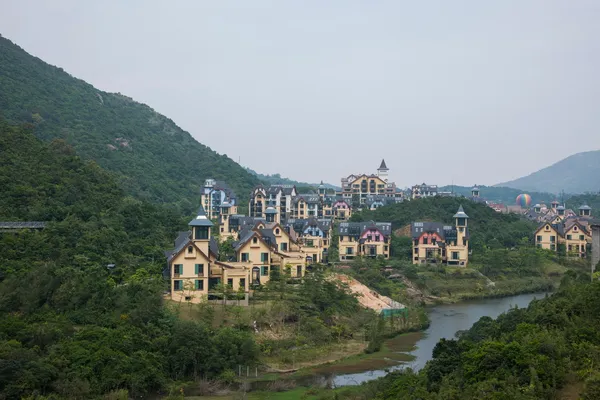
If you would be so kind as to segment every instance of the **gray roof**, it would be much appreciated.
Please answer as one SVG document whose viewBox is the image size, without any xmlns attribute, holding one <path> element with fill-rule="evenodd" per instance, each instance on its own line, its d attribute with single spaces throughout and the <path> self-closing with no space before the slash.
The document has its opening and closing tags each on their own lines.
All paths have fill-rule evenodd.
<svg viewBox="0 0 600 400">
<path fill-rule="evenodd" d="M 266 211 L 265 209 L 265 214 L 277 214 L 277 210 L 273 207 L 267 207 Z"/>
<path fill-rule="evenodd" d="M 250 229 L 245 229 L 239 232 L 239 240 L 234 242 L 233 243 L 233 247 L 236 251 L 246 243 L 256 232 L 255 232 Z"/>
<path fill-rule="evenodd" d="M 318 203 L 320 200 L 320 196 L 317 194 L 298 194 L 298 195 L 294 197 L 293 201 L 296 203 L 301 199 L 303 199 L 306 203 L 313 204 Z"/>
<path fill-rule="evenodd" d="M 388 169 L 384 159 L 382 159 L 379 169 L 379 170 Z"/>
<path fill-rule="evenodd" d="M 543 222 L 545 223 L 541 223 L 538 227 L 538 230 L 543 227 L 547 225 L 549 225 L 556 230 L 559 235 L 563 237 L 564 237 L 565 234 L 564 229 L 564 225 L 562 224 L 551 224 L 547 222 Z"/>
<path fill-rule="evenodd" d="M 392 232 L 391 227 L 391 223 L 387 222 L 380 222 L 369 221 L 365 222 L 343 222 L 339 224 L 338 231 L 341 235 L 356 236 L 360 236 L 366 231 L 370 229 L 378 229 L 385 237 L 389 236 Z"/>
<path fill-rule="evenodd" d="M 578 208 L 580 209 L 578 210 L 591 210 L 592 208 L 586 204 L 584 204 Z"/>
<path fill-rule="evenodd" d="M 285 226 L 289 228 L 294 230 L 298 234 L 303 233 L 306 228 L 310 226 L 317 227 L 326 234 L 330 230 L 331 226 L 331 219 L 317 219 L 312 217 L 305 219 L 295 219 L 291 218 L 286 221 Z"/>
<path fill-rule="evenodd" d="M 461 204 L 456 214 L 452 217 L 455 218 L 469 218 L 467 214 L 465 213 L 463 208 Z"/>
<path fill-rule="evenodd" d="M 0 229 L 40 229 L 45 228 L 47 222 L 35 221 L 9 221 L 7 222 L 0 222 Z"/>
<path fill-rule="evenodd" d="M 277 243 L 276 238 L 272 229 L 260 229 L 259 232 L 263 239 L 268 244 L 272 246 L 277 246 Z"/>
<path fill-rule="evenodd" d="M 561 205 L 560 205 L 555 209 L 560 210 L 565 210 L 565 207 Z"/>
<path fill-rule="evenodd" d="M 216 255 L 220 254 L 219 253 L 219 245 L 217 240 L 213 237 L 211 237 L 209 243 L 209 250 Z"/>
<path fill-rule="evenodd" d="M 475 191 L 480 191 L 479 187 L 475 186 L 470 190 Z"/>
<path fill-rule="evenodd" d="M 191 231 L 180 231 L 175 241 L 175 248 L 177 248 L 181 243 L 186 241 L 190 239 L 191 237 Z"/>
<path fill-rule="evenodd" d="M 446 236 L 446 232 L 456 231 L 455 227 L 451 225 L 438 222 L 413 222 L 411 225 L 411 235 L 413 239 L 420 237 L 422 233 L 427 232 L 435 232 L 439 234 L 443 240 Z"/>
<path fill-rule="evenodd" d="M 188 225 L 191 226 L 204 226 L 209 227 L 213 226 L 213 223 L 207 218 L 206 213 L 201 205 L 198 210 L 197 217 L 190 221 Z"/>
<path fill-rule="evenodd" d="M 186 238 L 180 235 L 177 239 L 181 239 L 176 247 L 171 251 L 166 251 L 165 254 L 166 255 L 169 262 L 171 261 L 174 255 L 179 253 L 184 248 L 189 244 L 192 242 L 189 236 Z"/>
</svg>

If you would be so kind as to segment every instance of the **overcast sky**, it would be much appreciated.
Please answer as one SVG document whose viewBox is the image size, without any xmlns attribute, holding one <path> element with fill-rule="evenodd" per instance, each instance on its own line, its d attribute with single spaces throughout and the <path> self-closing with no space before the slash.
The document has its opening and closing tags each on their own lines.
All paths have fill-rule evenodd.
<svg viewBox="0 0 600 400">
<path fill-rule="evenodd" d="M 438 184 L 493 184 L 525 175 L 577 152 L 600 149 L 600 0 L 407 1 L 397 0 L 202 1 L 116 0 L 92 1 L 70 0 L 0 0 L 0 33 L 33 54 L 106 91 L 124 93 L 166 115 L 201 142 L 261 173 L 278 173 L 294 179 L 313 182 L 324 180 L 338 185 L 341 177 L 353 173 L 373 173 L 385 157 L 392 178 L 401 187 L 423 182 Z"/>
</svg>

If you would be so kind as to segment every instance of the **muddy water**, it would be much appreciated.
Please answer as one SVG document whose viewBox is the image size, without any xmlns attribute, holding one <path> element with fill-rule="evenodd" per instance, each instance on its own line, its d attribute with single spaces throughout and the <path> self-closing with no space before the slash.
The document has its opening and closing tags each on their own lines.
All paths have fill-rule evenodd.
<svg viewBox="0 0 600 400">
<path fill-rule="evenodd" d="M 422 368 L 432 355 L 432 350 L 441 338 L 453 339 L 458 331 L 467 330 L 482 317 L 487 316 L 494 318 L 516 306 L 520 308 L 526 307 L 534 299 L 540 299 L 545 297 L 546 293 L 534 293 L 494 299 L 486 299 L 433 307 L 429 310 L 430 326 L 425 332 L 403 335 L 397 337 L 386 342 L 387 346 L 392 350 L 392 354 L 386 354 L 379 359 L 366 360 L 351 366 L 331 366 L 327 372 L 331 386 L 340 386 L 355 385 L 384 376 L 389 371 L 409 367 L 417 370 Z M 369 369 L 360 371 L 361 367 L 370 367 Z"/>
</svg>

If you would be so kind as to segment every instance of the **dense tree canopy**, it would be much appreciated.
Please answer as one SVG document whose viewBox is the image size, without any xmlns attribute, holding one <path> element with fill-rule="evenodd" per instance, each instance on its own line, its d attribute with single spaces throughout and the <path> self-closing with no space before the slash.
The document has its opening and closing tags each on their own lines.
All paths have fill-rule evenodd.
<svg viewBox="0 0 600 400">
<path fill-rule="evenodd" d="M 106 93 L 29 54 L 8 40 L 0 36 L 0 114 L 11 123 L 31 123 L 36 136 L 45 140 L 62 139 L 75 148 L 78 154 L 87 159 L 95 160 L 102 167 L 116 173 L 122 186 L 133 196 L 158 202 L 177 203 L 186 211 L 195 206 L 194 199 L 199 196 L 199 188 L 208 177 L 224 180 L 242 197 L 247 197 L 252 187 L 260 182 L 258 178 L 241 167 L 225 155 L 220 155 L 198 142 L 169 119 L 147 106 L 120 94 Z"/>
<path fill-rule="evenodd" d="M 40 220 L 49 222 L 43 231 L 0 232 L 0 398 L 18 398 L 29 395 L 54 393 L 62 397 L 87 399 L 118 389 L 126 389 L 133 395 L 161 389 L 170 381 L 218 377 L 224 371 L 233 369 L 239 364 L 250 365 L 257 360 L 257 347 L 249 332 L 228 328 L 215 329 L 202 323 L 178 320 L 163 304 L 162 294 L 166 286 L 161 277 L 164 260 L 161 250 L 169 247 L 177 230 L 185 227 L 185 222 L 174 209 L 134 199 L 124 194 L 112 174 L 102 170 L 95 162 L 81 160 L 70 146 L 59 140 L 46 146 L 31 134 L 31 128 L 14 127 L 0 121 L 0 179 L 3 189 L 0 193 L 0 219 L 17 221 Z M 115 268 L 107 268 L 107 264 L 116 264 Z"/>
<path fill-rule="evenodd" d="M 567 276 L 561 290 L 549 298 L 532 302 L 527 309 L 513 309 L 494 320 L 484 316 L 470 330 L 459 333 L 459 338 L 454 340 L 442 339 L 433 350 L 433 357 L 422 370 L 417 373 L 410 371 L 392 373 L 378 381 L 367 384 L 362 390 L 366 397 L 355 398 L 438 400 L 443 399 L 461 400 L 504 399 L 556 399 L 563 387 L 584 381 L 582 399 L 599 399 L 599 379 L 596 366 L 600 361 L 600 283 L 577 283 Z"/>
</svg>

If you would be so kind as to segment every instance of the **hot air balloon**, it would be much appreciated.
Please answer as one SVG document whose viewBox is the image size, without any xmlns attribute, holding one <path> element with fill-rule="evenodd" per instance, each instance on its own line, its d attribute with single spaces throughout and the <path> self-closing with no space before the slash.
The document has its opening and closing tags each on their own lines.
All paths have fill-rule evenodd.
<svg viewBox="0 0 600 400">
<path fill-rule="evenodd" d="M 523 194 L 525 193 L 518 195 L 516 199 L 516 204 L 522 207 L 522 208 L 526 208 L 530 207 L 531 203 L 532 200 L 530 195 L 528 194 Z"/>
</svg>

